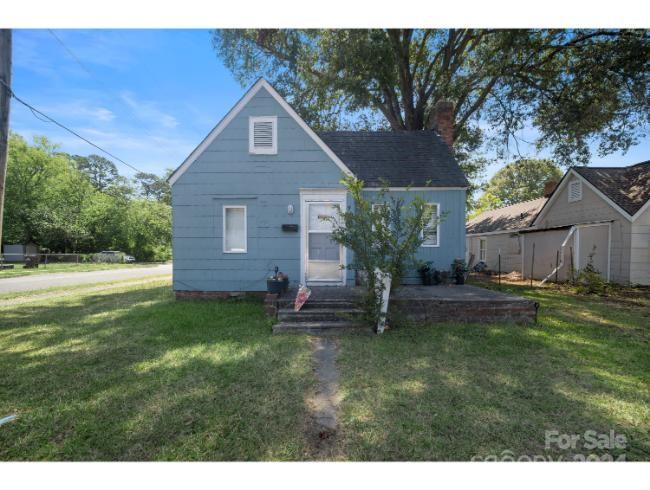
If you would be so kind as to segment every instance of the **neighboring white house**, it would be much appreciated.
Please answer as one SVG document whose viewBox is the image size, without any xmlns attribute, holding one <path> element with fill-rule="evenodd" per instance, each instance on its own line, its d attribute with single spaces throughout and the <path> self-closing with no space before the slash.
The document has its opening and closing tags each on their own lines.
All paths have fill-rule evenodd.
<svg viewBox="0 0 650 490">
<path fill-rule="evenodd" d="M 467 245 L 468 257 L 474 256 L 474 263 L 483 259 L 491 270 L 497 270 L 499 253 L 502 272 L 518 271 L 526 278 L 542 279 L 550 275 L 554 279 L 556 266 L 558 279 L 565 281 L 573 270 L 583 269 L 590 261 L 606 280 L 619 283 L 650 285 L 650 161 L 626 167 L 574 167 L 567 172 L 554 190 L 546 197 L 482 213 L 467 223 Z"/>
</svg>

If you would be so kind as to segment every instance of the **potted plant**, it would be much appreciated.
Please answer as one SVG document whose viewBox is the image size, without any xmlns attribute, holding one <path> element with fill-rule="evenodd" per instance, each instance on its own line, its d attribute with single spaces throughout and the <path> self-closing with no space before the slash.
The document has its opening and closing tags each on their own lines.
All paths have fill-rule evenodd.
<svg viewBox="0 0 650 490">
<path fill-rule="evenodd" d="M 441 273 L 439 270 L 435 269 L 434 268 L 432 275 L 432 284 L 435 285 L 440 285 L 442 281 Z"/>
<path fill-rule="evenodd" d="M 465 275 L 468 269 L 466 264 L 463 259 L 457 258 L 452 262 L 452 266 L 451 268 L 453 276 L 457 285 L 463 285 L 465 282 Z"/>
<path fill-rule="evenodd" d="M 278 271 L 279 269 L 276 265 L 275 270 L 273 275 L 267 278 L 267 291 L 270 293 L 279 295 L 288 290 L 289 279 L 288 276 Z"/>
<path fill-rule="evenodd" d="M 432 285 L 432 273 L 431 262 L 423 262 L 418 269 L 423 285 Z"/>
</svg>

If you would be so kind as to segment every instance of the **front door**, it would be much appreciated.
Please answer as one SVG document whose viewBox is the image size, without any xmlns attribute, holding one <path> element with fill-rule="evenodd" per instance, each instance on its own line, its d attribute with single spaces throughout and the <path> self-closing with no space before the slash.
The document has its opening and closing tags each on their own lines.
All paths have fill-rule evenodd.
<svg viewBox="0 0 650 490">
<path fill-rule="evenodd" d="M 345 276 L 344 265 L 344 248 L 331 240 L 333 224 L 326 219 L 337 216 L 338 206 L 345 204 L 340 196 L 333 196 L 327 199 L 323 196 L 304 197 L 302 208 L 303 212 L 303 266 L 305 283 L 316 285 L 343 285 Z"/>
</svg>

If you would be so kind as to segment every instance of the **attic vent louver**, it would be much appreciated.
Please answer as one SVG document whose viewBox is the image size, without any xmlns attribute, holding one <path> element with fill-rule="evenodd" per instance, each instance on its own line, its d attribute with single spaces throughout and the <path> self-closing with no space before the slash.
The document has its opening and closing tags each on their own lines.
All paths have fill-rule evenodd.
<svg viewBox="0 0 650 490">
<path fill-rule="evenodd" d="M 266 116 L 262 117 L 250 117 L 249 122 L 249 152 L 253 154 L 277 154 L 277 117 L 273 116 Z"/>
<path fill-rule="evenodd" d="M 574 180 L 569 183 L 568 196 L 568 202 L 574 202 L 582 200 L 582 183 L 578 180 Z"/>
</svg>

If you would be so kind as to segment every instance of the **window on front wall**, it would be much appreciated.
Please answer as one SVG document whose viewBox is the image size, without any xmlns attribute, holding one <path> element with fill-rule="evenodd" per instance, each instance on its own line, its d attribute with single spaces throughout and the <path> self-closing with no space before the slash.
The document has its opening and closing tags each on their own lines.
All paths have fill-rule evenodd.
<svg viewBox="0 0 650 490">
<path fill-rule="evenodd" d="M 580 201 L 582 197 L 582 183 L 578 180 L 574 180 L 569 183 L 568 198 L 568 202 L 573 202 Z"/>
<path fill-rule="evenodd" d="M 487 240 L 485 239 L 480 239 L 479 242 L 479 261 L 486 262 L 487 256 Z"/>
<path fill-rule="evenodd" d="M 439 218 L 440 212 L 440 208 L 438 204 L 434 203 L 428 203 L 427 205 L 431 211 L 431 215 L 429 220 L 423 231 L 424 241 L 421 247 L 435 247 L 439 246 L 439 240 L 440 222 Z"/>
<path fill-rule="evenodd" d="M 247 225 L 246 206 L 223 206 L 223 249 L 224 253 L 247 253 Z"/>
<path fill-rule="evenodd" d="M 249 117 L 249 152 L 252 154 L 277 154 L 277 116 L 262 116 L 258 117 Z"/>
<path fill-rule="evenodd" d="M 372 211 L 377 213 L 381 213 L 385 208 L 386 207 L 386 203 L 373 203 L 372 206 Z M 384 225 L 387 226 L 388 224 L 385 219 L 384 221 Z M 373 224 L 373 231 L 375 230 L 375 226 Z"/>
</svg>

